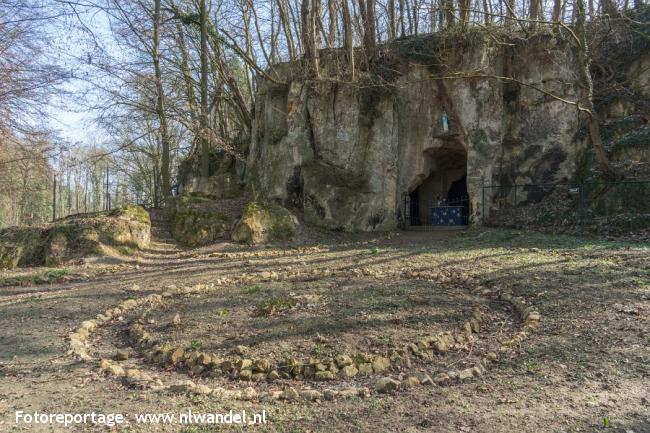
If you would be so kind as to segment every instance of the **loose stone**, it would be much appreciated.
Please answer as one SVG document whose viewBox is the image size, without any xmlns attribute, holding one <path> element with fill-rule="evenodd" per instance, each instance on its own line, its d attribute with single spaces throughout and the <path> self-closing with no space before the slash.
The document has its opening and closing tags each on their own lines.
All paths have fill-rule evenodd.
<svg viewBox="0 0 650 433">
<path fill-rule="evenodd" d="M 413 376 L 408 376 L 407 378 L 402 381 L 402 386 L 406 388 L 414 387 L 420 385 L 420 381 L 417 377 Z"/>
<path fill-rule="evenodd" d="M 356 376 L 359 372 L 357 368 L 353 365 L 349 365 L 344 367 L 340 370 L 340 376 L 344 378 L 352 378 Z"/>
<path fill-rule="evenodd" d="M 320 371 L 315 373 L 314 379 L 317 381 L 325 381 L 332 380 L 334 379 L 334 375 L 332 372 L 328 371 Z"/>
<path fill-rule="evenodd" d="M 381 356 L 379 356 L 374 359 L 372 363 L 373 371 L 376 373 L 381 373 L 389 369 L 391 365 L 389 359 L 385 357 Z"/>
<path fill-rule="evenodd" d="M 400 385 L 400 382 L 396 380 L 389 377 L 383 377 L 376 382 L 375 387 L 376 391 L 380 393 L 388 393 L 397 390 Z"/>
<path fill-rule="evenodd" d="M 373 368 L 371 363 L 362 363 L 357 366 L 359 374 L 364 375 L 372 375 L 373 373 Z"/>
</svg>

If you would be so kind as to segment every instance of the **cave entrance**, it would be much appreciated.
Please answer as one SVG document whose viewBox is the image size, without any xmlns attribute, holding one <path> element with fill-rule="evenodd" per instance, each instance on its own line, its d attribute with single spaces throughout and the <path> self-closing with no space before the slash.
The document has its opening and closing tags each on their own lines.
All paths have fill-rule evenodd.
<svg viewBox="0 0 650 433">
<path fill-rule="evenodd" d="M 425 152 L 424 175 L 420 176 L 405 198 L 405 211 L 407 225 L 414 228 L 439 227 L 462 227 L 468 225 L 470 209 L 467 182 L 467 155 L 465 151 L 454 148 L 439 148 Z"/>
</svg>

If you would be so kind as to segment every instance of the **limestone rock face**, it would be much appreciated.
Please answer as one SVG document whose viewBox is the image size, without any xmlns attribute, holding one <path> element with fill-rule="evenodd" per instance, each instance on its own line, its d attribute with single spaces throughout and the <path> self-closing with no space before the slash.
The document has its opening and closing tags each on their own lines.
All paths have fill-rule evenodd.
<svg viewBox="0 0 650 433">
<path fill-rule="evenodd" d="M 205 245 L 216 241 L 224 237 L 228 224 L 226 216 L 220 211 L 212 206 L 212 200 L 206 196 L 199 193 L 189 193 L 176 198 L 175 209 L 171 230 L 172 236 L 180 243 L 189 246 L 196 246 Z"/>
<path fill-rule="evenodd" d="M 12 269 L 21 266 L 25 266 L 35 264 L 39 264 L 43 259 L 43 243 L 44 229 L 39 227 L 13 227 L 0 230 L 0 269 Z"/>
<path fill-rule="evenodd" d="M 185 245 L 192 246 L 196 246 L 208 244 L 217 240 L 224 234 L 226 227 L 226 220 L 221 212 L 187 208 L 188 209 L 177 210 L 172 227 L 172 235 L 176 240 Z"/>
<path fill-rule="evenodd" d="M 227 172 L 219 173 L 208 178 L 196 177 L 191 177 L 185 180 L 183 187 L 183 193 L 198 193 L 210 195 L 216 198 L 233 198 L 238 197 L 241 193 L 241 188 L 234 174 Z"/>
<path fill-rule="evenodd" d="M 287 209 L 275 204 L 269 203 L 252 202 L 245 206 L 242 217 L 235 226 L 231 234 L 232 241 L 242 243 L 255 244 L 273 241 L 281 241 L 290 239 L 294 234 L 298 226 L 298 221 L 296 217 L 290 213 Z"/>
<path fill-rule="evenodd" d="M 466 179 L 471 214 L 476 217 L 481 210 L 481 178 L 488 184 L 522 184 L 566 181 L 573 176 L 579 156 L 587 145 L 586 141 L 574 139 L 579 126 L 579 115 L 574 107 L 522 83 L 537 83 L 547 92 L 572 101 L 581 98 L 572 50 L 567 44 L 541 36 L 522 42 L 498 45 L 485 38 L 454 50 L 423 38 L 421 44 L 433 44 L 432 52 L 444 58 L 445 70 L 427 65 L 435 62 L 413 58 L 414 51 L 395 42 L 386 58 L 395 59 L 395 65 L 376 63 L 377 69 L 398 70 L 394 76 L 380 77 L 387 85 L 381 86 L 350 83 L 340 80 L 306 80 L 295 72 L 295 65 L 283 64 L 275 68 L 279 83 L 262 80 L 258 88 L 253 129 L 248 158 L 248 182 L 256 199 L 279 202 L 303 210 L 305 223 L 348 232 L 393 229 L 404 220 L 406 197 L 420 187 L 427 188 L 426 196 L 447 195 L 451 184 Z M 451 74 L 473 76 L 465 79 L 443 79 Z M 516 200 L 534 199 L 523 193 Z M 323 59 L 324 75 L 331 69 Z M 514 77 L 516 81 L 498 80 L 504 77 Z"/>
<path fill-rule="evenodd" d="M 242 194 L 243 178 L 243 173 L 245 170 L 245 164 L 237 158 L 227 152 L 220 151 L 216 149 L 210 153 L 208 164 L 209 177 L 202 177 L 200 174 L 202 170 L 202 164 L 198 154 L 193 154 L 181 161 L 178 171 L 179 192 L 183 196 L 194 195 L 198 194 L 215 199 L 230 199 L 238 197 Z"/>
</svg>

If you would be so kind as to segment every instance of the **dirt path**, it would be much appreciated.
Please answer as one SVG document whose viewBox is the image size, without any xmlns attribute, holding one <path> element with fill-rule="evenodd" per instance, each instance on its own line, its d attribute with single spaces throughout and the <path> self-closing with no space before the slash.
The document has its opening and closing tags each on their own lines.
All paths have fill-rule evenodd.
<svg viewBox="0 0 650 433">
<path fill-rule="evenodd" d="M 628 245 L 500 231 L 488 231 L 449 235 L 414 233 L 389 236 L 363 236 L 350 240 L 338 238 L 313 245 L 265 248 L 245 248 L 223 243 L 198 250 L 183 250 L 169 244 L 158 244 L 129 263 L 99 277 L 83 281 L 37 286 L 13 286 L 0 288 L 0 431 L 65 431 L 61 426 L 14 424 L 15 411 L 133 413 L 177 412 L 190 408 L 196 411 L 267 410 L 270 422 L 256 431 L 516 432 L 569 432 L 602 430 L 620 432 L 650 432 L 650 278 L 648 245 Z M 507 289 L 533 300 L 543 315 L 542 327 L 530 340 L 500 355 L 499 361 L 486 375 L 470 382 L 451 386 L 421 386 L 388 395 L 373 394 L 369 398 L 308 403 L 222 401 L 210 396 L 187 396 L 136 390 L 123 386 L 120 381 L 102 375 L 93 364 L 80 363 L 64 355 L 68 349 L 67 336 L 83 320 L 92 318 L 120 301 L 160 292 L 168 285 L 182 286 L 213 283 L 218 279 L 269 272 L 288 268 L 298 271 L 317 269 L 353 270 L 366 268 L 385 272 L 408 269 L 430 273 L 432 284 L 451 284 L 457 274 L 476 287 Z M 206 429 L 175 425 L 142 426 L 132 423 L 118 431 L 232 431 L 227 427 Z M 99 337 L 97 350 L 110 350 L 120 342 L 118 333 L 115 340 Z M 151 366 L 151 370 L 171 379 L 182 379 L 185 375 Z M 105 427 L 86 425 L 72 431 L 110 431 Z"/>
</svg>

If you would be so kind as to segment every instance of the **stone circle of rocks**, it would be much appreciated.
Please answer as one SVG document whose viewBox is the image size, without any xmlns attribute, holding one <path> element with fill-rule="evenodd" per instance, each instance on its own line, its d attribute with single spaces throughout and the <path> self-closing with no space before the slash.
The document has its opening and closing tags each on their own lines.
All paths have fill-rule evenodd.
<svg viewBox="0 0 650 433">
<path fill-rule="evenodd" d="M 485 317 L 480 308 L 475 308 L 471 319 L 465 322 L 457 333 L 445 332 L 422 338 L 386 355 L 368 355 L 363 353 L 303 361 L 289 358 L 276 363 L 266 359 L 224 359 L 212 354 L 194 351 L 155 340 L 145 328 L 144 312 L 129 324 L 128 332 L 135 349 L 143 354 L 143 358 L 147 361 L 190 372 L 196 376 L 201 375 L 259 382 L 264 381 L 272 382 L 277 379 L 310 380 L 326 382 L 341 378 L 349 379 L 354 377 L 386 374 L 396 367 L 411 368 L 411 357 L 429 358 L 434 354 L 444 354 L 453 344 L 466 341 L 479 333 Z M 189 380 L 178 383 L 166 384 L 160 379 L 138 369 L 122 367 L 118 361 L 103 359 L 98 361 L 99 370 L 111 376 L 122 378 L 127 385 L 144 389 L 186 394 L 200 394 L 240 400 L 295 400 L 315 401 L 368 396 L 372 393 L 367 387 L 317 390 L 308 388 L 300 390 L 290 387 L 284 389 L 259 392 L 251 386 L 241 389 L 212 388 Z M 89 336 L 100 328 L 138 309 L 159 307 L 173 297 L 215 291 L 215 285 L 199 285 L 180 288 L 170 287 L 161 294 L 153 294 L 137 299 L 128 299 L 90 320 L 83 321 L 77 329 L 69 335 L 69 354 L 85 362 L 97 362 L 88 352 Z M 484 374 L 490 364 L 499 361 L 496 352 L 490 352 L 473 367 L 441 373 L 432 378 L 426 374 L 410 374 L 399 380 L 389 376 L 381 377 L 375 382 L 374 391 L 378 393 L 389 393 L 419 385 L 435 385 L 445 386 L 464 382 Z M 483 294 L 498 294 L 499 299 L 512 305 L 523 325 L 515 335 L 500 342 L 500 351 L 506 351 L 511 346 L 522 342 L 539 329 L 541 314 L 522 297 L 514 296 L 509 292 Z M 273 272 L 262 272 L 255 276 L 247 275 L 216 280 L 218 286 L 256 281 L 303 278 L 305 273 L 280 274 Z M 381 278 L 387 276 L 367 268 L 348 270 L 347 275 L 367 275 Z M 397 272 L 403 277 L 416 279 L 430 277 L 426 273 L 407 270 Z M 330 272 L 320 273 L 313 269 L 308 275 L 335 276 Z M 126 358 L 118 354 L 117 359 Z"/>
</svg>

